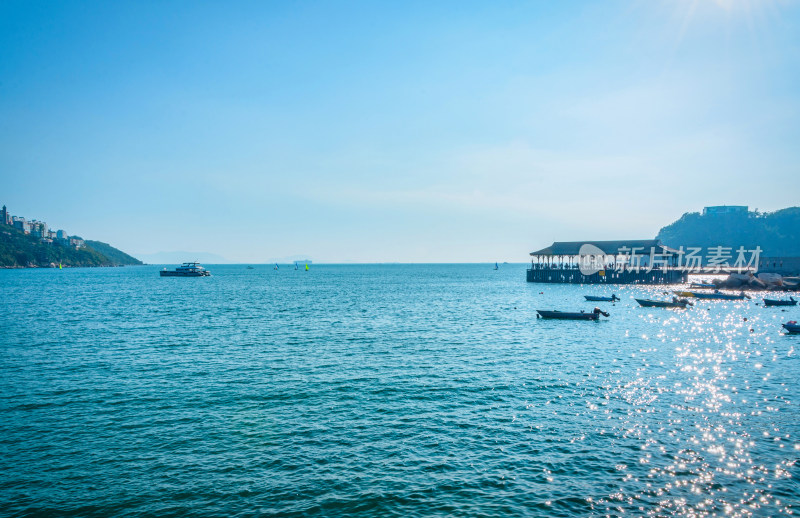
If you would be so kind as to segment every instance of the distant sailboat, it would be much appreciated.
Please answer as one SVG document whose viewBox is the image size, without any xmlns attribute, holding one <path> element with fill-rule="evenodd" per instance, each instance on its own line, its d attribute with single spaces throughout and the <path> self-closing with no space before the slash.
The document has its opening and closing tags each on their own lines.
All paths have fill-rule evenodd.
<svg viewBox="0 0 800 518">
<path fill-rule="evenodd" d="M 309 266 L 307 263 L 305 266 L 305 271 L 309 271 Z"/>
<path fill-rule="evenodd" d="M 59 268 L 60 270 L 64 268 L 62 268 L 62 263 L 59 263 Z"/>
<path fill-rule="evenodd" d="M 276 263 L 275 262 L 274 270 L 278 270 L 279 268 L 278 264 Z"/>
<path fill-rule="evenodd" d="M 298 270 L 298 265 L 296 261 L 295 264 L 295 268 L 293 269 Z"/>
<path fill-rule="evenodd" d="M 494 270 L 498 270 L 499 268 L 498 264 L 496 261 L 494 268 Z"/>
</svg>

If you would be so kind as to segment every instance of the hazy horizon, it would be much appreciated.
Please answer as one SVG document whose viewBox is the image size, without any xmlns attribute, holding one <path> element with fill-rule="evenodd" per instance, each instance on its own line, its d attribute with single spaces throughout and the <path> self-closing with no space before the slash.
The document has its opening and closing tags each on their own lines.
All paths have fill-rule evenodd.
<svg viewBox="0 0 800 518">
<path fill-rule="evenodd" d="M 606 2 L 503 4 L 466 3 L 336 4 L 56 3 L 5 2 L 0 7 L 0 200 L 16 215 L 43 220 L 85 238 L 106 242 L 136 257 L 195 250 L 239 263 L 261 264 L 303 253 L 317 263 L 441 263 L 526 262 L 529 252 L 557 241 L 653 238 L 661 227 L 708 205 L 744 205 L 766 212 L 797 205 L 800 128 L 800 3 L 735 1 L 619 1 Z"/>
</svg>

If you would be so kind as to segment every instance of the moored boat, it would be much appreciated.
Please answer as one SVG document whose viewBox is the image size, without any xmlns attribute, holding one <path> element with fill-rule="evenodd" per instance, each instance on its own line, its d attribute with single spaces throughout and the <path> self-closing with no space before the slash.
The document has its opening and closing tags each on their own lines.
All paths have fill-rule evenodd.
<svg viewBox="0 0 800 518">
<path fill-rule="evenodd" d="M 677 297 L 673 297 L 672 301 L 664 301 L 645 299 L 634 299 L 643 307 L 649 307 L 672 308 L 684 308 L 688 305 L 692 306 L 693 304 L 689 301 L 685 299 L 678 299 Z"/>
<path fill-rule="evenodd" d="M 691 288 L 689 289 L 714 289 L 717 287 L 713 284 L 709 283 L 691 283 L 689 287 Z"/>
<path fill-rule="evenodd" d="M 790 321 L 782 325 L 782 327 L 790 334 L 800 334 L 800 325 L 799 323 L 798 325 L 796 321 Z"/>
<path fill-rule="evenodd" d="M 622 300 L 613 293 L 611 297 L 584 295 L 584 296 L 587 301 L 604 302 L 613 302 Z"/>
<path fill-rule="evenodd" d="M 537 310 L 537 318 L 539 317 L 547 319 L 557 319 L 580 320 L 598 320 L 600 315 L 608 317 L 609 313 L 603 311 L 599 308 L 595 308 L 592 312 L 587 313 L 582 311 L 580 312 L 563 312 L 555 310 Z"/>
<path fill-rule="evenodd" d="M 702 299 L 715 300 L 740 300 L 749 299 L 750 297 L 743 292 L 736 294 L 723 293 L 717 290 L 713 292 L 698 292 L 696 291 L 690 292 L 694 297 Z"/>
<path fill-rule="evenodd" d="M 203 267 L 197 262 L 187 262 L 173 270 L 168 270 L 165 268 L 160 271 L 160 276 L 189 277 L 211 276 L 210 272 Z"/>
<path fill-rule="evenodd" d="M 797 304 L 797 300 L 790 296 L 789 300 L 783 300 L 769 299 L 765 298 L 763 299 L 765 307 L 774 306 L 792 306 Z"/>
</svg>

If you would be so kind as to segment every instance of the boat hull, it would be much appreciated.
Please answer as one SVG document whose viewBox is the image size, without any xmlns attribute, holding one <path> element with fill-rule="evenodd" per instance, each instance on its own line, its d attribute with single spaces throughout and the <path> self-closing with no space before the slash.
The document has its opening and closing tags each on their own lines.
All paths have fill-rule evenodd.
<svg viewBox="0 0 800 518">
<path fill-rule="evenodd" d="M 167 271 L 163 270 L 159 272 L 161 277 L 197 277 L 210 276 L 210 273 L 206 271 L 202 272 L 187 272 Z"/>
<path fill-rule="evenodd" d="M 689 301 L 670 302 L 672 301 L 658 301 L 643 299 L 634 299 L 643 307 L 648 307 L 671 308 L 678 308 L 685 309 Z"/>
<path fill-rule="evenodd" d="M 790 334 L 800 334 L 800 324 L 792 324 L 786 323 L 788 324 L 782 324 L 782 325 L 786 331 Z"/>
<path fill-rule="evenodd" d="M 797 300 L 792 300 L 787 301 L 785 300 L 778 300 L 764 299 L 764 307 L 777 306 L 792 306 L 797 305 Z"/>
<path fill-rule="evenodd" d="M 599 315 L 595 313 L 566 312 L 541 310 L 537 310 L 537 312 L 542 318 L 549 319 L 580 320 L 599 320 Z"/>
<path fill-rule="evenodd" d="M 743 300 L 750 297 L 746 296 L 748 295 L 739 294 L 711 293 L 693 292 L 689 292 L 695 297 L 700 299 L 713 300 Z"/>
<path fill-rule="evenodd" d="M 613 302 L 618 300 L 620 299 L 612 297 L 608 297 L 594 296 L 584 295 L 584 297 L 587 301 L 596 302 Z"/>
</svg>

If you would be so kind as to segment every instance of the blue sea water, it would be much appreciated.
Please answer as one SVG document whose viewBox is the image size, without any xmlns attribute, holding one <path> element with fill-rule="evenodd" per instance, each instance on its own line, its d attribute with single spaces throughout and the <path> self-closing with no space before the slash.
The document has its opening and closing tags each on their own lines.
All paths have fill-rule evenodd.
<svg viewBox="0 0 800 518">
<path fill-rule="evenodd" d="M 639 308 L 632 296 L 664 297 L 663 288 L 526 284 L 524 265 L 395 265 L 315 265 L 307 272 L 290 267 L 213 265 L 211 278 L 160 278 L 156 267 L 0 271 L 0 516 L 583 516 L 587 515 L 772 516 L 797 512 L 800 500 L 799 336 L 782 336 L 779 323 L 800 318 L 800 309 L 767 309 L 751 301 L 702 301 L 686 311 Z M 599 304 L 612 315 L 601 323 L 537 320 L 535 309 L 589 310 Z M 623 300 L 615 304 L 583 302 L 583 294 L 609 294 L 614 290 Z"/>
</svg>

